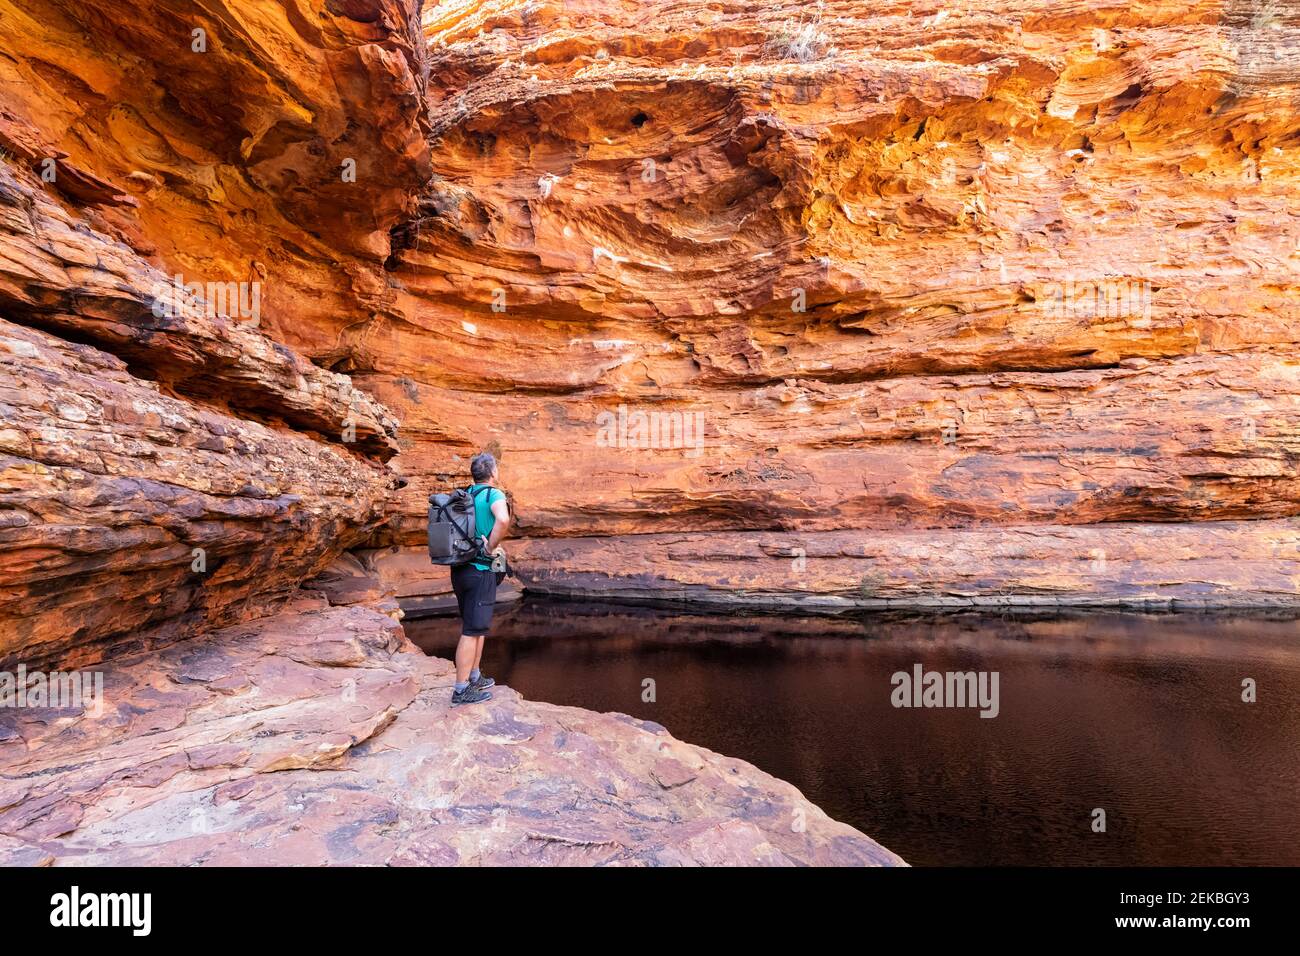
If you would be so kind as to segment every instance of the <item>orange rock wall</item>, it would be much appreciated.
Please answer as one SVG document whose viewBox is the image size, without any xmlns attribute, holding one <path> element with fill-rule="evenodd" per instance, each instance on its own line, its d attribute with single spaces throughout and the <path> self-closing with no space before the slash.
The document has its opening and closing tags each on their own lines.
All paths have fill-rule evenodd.
<svg viewBox="0 0 1300 956">
<path fill-rule="evenodd" d="M 348 378 L 350 348 L 343 334 L 394 299 L 385 269 L 391 230 L 408 216 L 430 175 L 425 52 L 414 5 L 386 0 L 222 4 L 5 0 L 0 6 L 0 429 L 0 660 L 93 659 L 105 651 L 144 647 L 267 613 L 346 549 L 363 544 L 388 519 L 400 479 L 386 463 L 396 452 L 397 420 Z"/>
<path fill-rule="evenodd" d="M 418 547 L 426 492 L 465 473 L 465 458 L 482 446 L 497 449 L 529 544 L 526 583 L 588 591 L 590 567 L 557 537 L 589 537 L 619 589 L 669 592 L 684 580 L 722 592 L 855 599 L 838 570 L 813 560 L 794 580 L 742 581 L 697 536 L 686 564 L 645 533 L 720 534 L 715 547 L 741 561 L 762 561 L 775 534 L 790 552 L 842 551 L 816 535 L 853 531 L 860 557 L 852 577 L 890 581 L 905 598 L 922 578 L 933 595 L 1030 593 L 1020 575 L 956 576 L 930 548 L 946 532 L 981 529 L 977 560 L 1029 535 L 1094 525 L 1176 525 L 1182 559 L 1155 580 L 1140 572 L 1133 548 L 1111 549 L 1109 564 L 1140 589 L 1087 573 L 1094 545 L 1042 554 L 1057 599 L 1193 600 L 1209 574 L 1215 601 L 1259 600 L 1209 521 L 1246 520 L 1278 577 L 1266 591 L 1295 595 L 1300 578 L 1287 518 L 1298 513 L 1300 429 L 1297 158 L 1300 11 L 1269 3 L 975 3 L 469 4 L 428 9 L 434 177 L 423 198 L 418 242 L 401 253 L 402 321 L 375 330 L 361 382 L 403 419 L 402 469 L 411 477 L 394 540 Z M 667 442 L 636 431 L 637 420 L 668 430 Z M 622 411 L 631 429 L 610 434 Z"/>
<path fill-rule="evenodd" d="M 350 548 L 421 547 L 426 494 L 466 477 L 468 457 L 484 446 L 498 452 L 519 520 L 518 562 L 526 585 L 584 593 L 600 580 L 619 593 L 844 604 L 918 600 L 1284 602 L 1300 598 L 1294 519 L 1300 511 L 1298 311 L 1300 18 L 1290 5 L 1251 0 L 895 3 L 424 2 L 416 0 L 326 0 L 200 5 L 188 0 L 0 0 L 0 317 L 15 348 L 4 367 L 3 654 L 155 633 L 174 636 L 256 612 Z M 259 315 L 213 315 L 209 300 L 158 313 L 160 290 L 177 275 L 183 282 L 257 285 Z M 189 553 L 200 537 L 228 556 L 224 591 L 188 579 Z M 175 502 L 122 512 L 121 482 L 149 479 L 175 489 Z M 167 399 L 174 435 L 128 410 Z M 81 487 L 110 487 L 68 505 L 70 459 Z M 254 517 L 239 530 L 205 516 L 231 508 Z M 283 536 L 266 502 L 293 495 Z M 85 420 L 58 418 L 74 394 L 86 398 Z M 92 593 L 122 609 L 91 612 Z"/>
</svg>

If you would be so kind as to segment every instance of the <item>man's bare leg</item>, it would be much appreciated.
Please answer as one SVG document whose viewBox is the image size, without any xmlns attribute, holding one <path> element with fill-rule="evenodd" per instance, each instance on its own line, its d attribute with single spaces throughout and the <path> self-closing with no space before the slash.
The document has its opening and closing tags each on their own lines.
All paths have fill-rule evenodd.
<svg viewBox="0 0 1300 956">
<path fill-rule="evenodd" d="M 477 666 L 477 659 L 481 654 L 484 637 L 461 634 L 458 643 L 455 655 L 456 675 L 456 680 L 459 685 L 469 681 L 471 670 Z"/>
<path fill-rule="evenodd" d="M 481 663 L 481 659 L 485 643 L 485 636 L 480 636 L 476 637 L 477 645 L 472 666 L 472 670 L 476 671 L 480 670 Z"/>
</svg>

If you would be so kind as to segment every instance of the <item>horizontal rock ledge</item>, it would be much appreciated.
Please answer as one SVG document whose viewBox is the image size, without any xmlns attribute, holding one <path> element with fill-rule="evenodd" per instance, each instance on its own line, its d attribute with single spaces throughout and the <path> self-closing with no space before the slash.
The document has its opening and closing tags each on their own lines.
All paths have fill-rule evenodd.
<svg viewBox="0 0 1300 956">
<path fill-rule="evenodd" d="M 679 602 L 727 606 L 774 606 L 836 611 L 864 608 L 1115 606 L 1219 607 L 1300 606 L 1300 519 L 1264 521 L 1066 526 L 1041 525 L 963 530 L 655 534 L 589 538 L 533 538 L 510 543 L 511 558 L 528 593 Z"/>
<path fill-rule="evenodd" d="M 354 388 L 350 377 L 323 369 L 266 334 L 257 324 L 218 311 L 216 302 L 182 296 L 176 287 L 176 276 L 156 268 L 128 246 L 97 231 L 62 208 L 27 176 L 0 166 L 0 315 L 78 342 L 89 341 L 186 397 L 225 404 L 242 413 L 282 420 L 300 430 L 310 430 L 324 440 L 385 461 L 397 453 L 397 420 L 369 395 Z M 237 315 L 238 298 L 224 304 Z"/>
<path fill-rule="evenodd" d="M 387 467 L 284 427 L 274 428 L 160 392 L 158 384 L 134 377 L 121 359 L 91 347 L 0 320 L 0 489 L 0 664 L 73 658 L 82 664 L 122 645 L 134 650 L 263 614 L 347 548 L 363 542 L 386 518 L 395 477 Z"/>
</svg>

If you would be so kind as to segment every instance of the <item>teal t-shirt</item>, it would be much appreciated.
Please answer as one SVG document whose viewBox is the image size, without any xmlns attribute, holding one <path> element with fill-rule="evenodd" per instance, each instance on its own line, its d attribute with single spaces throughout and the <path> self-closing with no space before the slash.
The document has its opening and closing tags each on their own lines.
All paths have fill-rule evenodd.
<svg viewBox="0 0 1300 956">
<path fill-rule="evenodd" d="M 485 537 L 490 537 L 495 525 L 495 517 L 490 509 L 495 502 L 504 499 L 504 493 L 499 489 L 485 485 L 477 484 L 472 484 L 469 490 L 475 501 L 475 518 L 476 534 Z M 490 564 L 474 561 L 474 566 L 481 570 L 490 570 Z M 485 488 L 490 489 L 485 493 L 480 492 Z"/>
</svg>

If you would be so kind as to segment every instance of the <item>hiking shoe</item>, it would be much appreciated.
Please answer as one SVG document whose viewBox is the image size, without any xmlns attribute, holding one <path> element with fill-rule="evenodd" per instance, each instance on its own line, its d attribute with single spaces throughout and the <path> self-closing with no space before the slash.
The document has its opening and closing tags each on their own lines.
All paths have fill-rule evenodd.
<svg viewBox="0 0 1300 956">
<path fill-rule="evenodd" d="M 493 678 L 482 675 L 477 679 L 470 682 L 469 687 L 474 690 L 479 691 L 484 691 L 496 685 Z"/>
<path fill-rule="evenodd" d="M 454 706 L 483 702 L 489 700 L 493 695 L 489 692 L 477 689 L 472 684 L 461 691 L 453 691 L 451 705 Z"/>
</svg>

